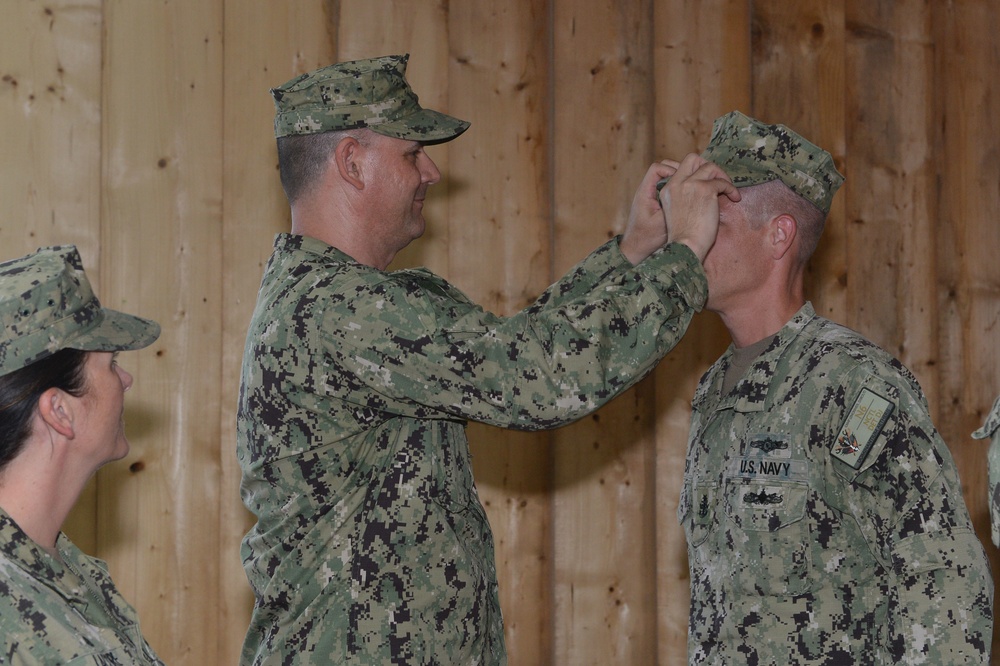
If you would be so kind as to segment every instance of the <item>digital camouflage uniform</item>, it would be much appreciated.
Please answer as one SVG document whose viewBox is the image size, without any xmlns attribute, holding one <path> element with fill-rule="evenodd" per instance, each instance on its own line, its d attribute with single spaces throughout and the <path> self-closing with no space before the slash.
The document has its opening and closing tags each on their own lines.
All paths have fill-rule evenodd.
<svg viewBox="0 0 1000 666">
<path fill-rule="evenodd" d="M 704 375 L 695 393 L 684 483 L 678 514 L 687 534 L 691 577 L 689 656 L 691 664 L 933 664 L 988 663 L 992 636 L 992 579 L 982 548 L 973 531 L 950 452 L 931 423 L 925 398 L 914 377 L 897 360 L 856 333 L 816 315 L 807 302 L 726 396 L 719 390 L 732 353 L 732 348 Z"/>
<path fill-rule="evenodd" d="M 38 546 L 0 507 L 0 664 L 22 665 L 87 664 L 161 664 L 140 633 L 136 611 L 119 595 L 103 561 L 85 555 L 61 532 L 55 542 L 61 561 Z M 28 372 L 31 365 L 65 348 L 89 351 L 114 351 L 143 348 L 156 340 L 161 329 L 156 322 L 102 307 L 92 289 L 75 245 L 45 247 L 27 256 L 0 263 L 0 377 L 17 371 Z M 4 451 L 16 459 L 19 451 Z"/>
<path fill-rule="evenodd" d="M 994 545 L 1000 546 L 1000 396 L 998 396 L 982 427 L 973 433 L 972 437 L 978 439 L 992 439 L 987 453 L 989 489 L 989 510 L 991 518 L 991 538 Z"/>
<path fill-rule="evenodd" d="M 243 473 L 242 495 L 258 522 L 243 542 L 242 557 L 257 600 L 242 656 L 243 664 L 504 664 L 506 659 L 491 532 L 473 482 L 465 429 L 468 419 L 523 431 L 561 426 L 592 412 L 637 381 L 678 341 L 706 294 L 705 277 L 694 254 L 685 246 L 671 245 L 634 267 L 622 256 L 616 239 L 597 249 L 527 309 L 509 318 L 487 313 L 444 280 L 424 270 L 384 272 L 355 262 L 342 252 L 310 237 L 280 235 L 265 271 L 245 350 L 238 415 L 238 454 Z"/>
<path fill-rule="evenodd" d="M 0 663 L 14 666 L 67 664 L 84 665 L 162 664 L 141 635 L 136 611 L 119 595 L 103 561 L 85 555 L 62 533 L 56 544 L 63 562 L 55 559 L 35 544 L 4 511 L 0 508 Z"/>
</svg>

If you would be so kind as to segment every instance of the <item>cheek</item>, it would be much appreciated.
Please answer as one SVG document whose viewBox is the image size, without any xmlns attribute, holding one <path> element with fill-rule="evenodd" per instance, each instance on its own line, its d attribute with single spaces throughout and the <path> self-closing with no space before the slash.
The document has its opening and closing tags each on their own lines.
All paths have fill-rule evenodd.
<svg viewBox="0 0 1000 666">
<path fill-rule="evenodd" d="M 715 242 L 705 258 L 704 264 L 707 273 L 716 267 L 731 263 L 731 259 L 730 240 L 727 236 L 720 232 Z"/>
</svg>

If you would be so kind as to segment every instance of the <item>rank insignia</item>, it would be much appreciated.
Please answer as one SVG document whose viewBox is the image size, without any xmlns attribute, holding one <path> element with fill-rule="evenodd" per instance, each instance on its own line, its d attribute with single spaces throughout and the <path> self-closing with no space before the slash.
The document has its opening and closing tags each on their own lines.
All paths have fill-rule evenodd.
<svg viewBox="0 0 1000 666">
<path fill-rule="evenodd" d="M 845 422 L 831 447 L 831 454 L 856 470 L 862 465 L 869 451 L 884 427 L 894 408 L 892 403 L 865 387 L 861 392 L 850 411 Z"/>
</svg>

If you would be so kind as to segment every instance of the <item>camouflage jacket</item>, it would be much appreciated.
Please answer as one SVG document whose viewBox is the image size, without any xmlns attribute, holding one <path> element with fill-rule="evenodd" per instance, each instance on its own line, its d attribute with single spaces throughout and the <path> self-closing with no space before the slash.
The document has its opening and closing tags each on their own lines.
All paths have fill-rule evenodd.
<svg viewBox="0 0 1000 666">
<path fill-rule="evenodd" d="M 103 561 L 85 555 L 64 535 L 60 534 L 57 545 L 62 561 L 55 559 L 35 544 L 4 511 L 0 508 L 0 663 L 21 666 L 63 664 L 108 666 L 126 664 L 148 665 L 162 664 L 141 634 L 136 611 L 119 595 Z"/>
<path fill-rule="evenodd" d="M 678 514 L 687 535 L 691 584 L 689 659 L 692 664 L 749 664 L 791 666 L 810 664 L 925 664 L 988 663 L 992 634 L 992 579 L 982 546 L 974 535 L 951 454 L 931 423 L 925 398 L 914 377 L 898 361 L 856 333 L 819 317 L 808 303 L 785 326 L 728 395 L 720 395 L 720 386 L 732 353 L 732 348 L 704 375 L 695 394 L 683 489 Z"/>
<path fill-rule="evenodd" d="M 989 496 L 989 511 L 991 518 L 991 539 L 995 545 L 1000 546 L 1000 396 L 998 396 L 982 427 L 973 433 L 972 437 L 978 439 L 992 439 L 987 453 Z"/>
<path fill-rule="evenodd" d="M 357 263 L 338 250 L 313 239 L 281 234 L 265 271 L 245 350 L 238 413 L 238 447 L 244 504 L 259 518 L 244 540 L 241 557 L 257 599 L 242 658 L 244 664 L 503 664 L 506 660 L 491 532 L 474 486 L 465 431 L 467 419 L 517 429 L 553 428 L 588 414 L 637 381 L 677 342 L 707 294 L 704 273 L 688 248 L 670 245 L 634 268 L 622 256 L 615 239 L 595 251 L 523 312 L 505 318 L 485 312 L 444 280 L 425 270 L 383 272 Z"/>
</svg>

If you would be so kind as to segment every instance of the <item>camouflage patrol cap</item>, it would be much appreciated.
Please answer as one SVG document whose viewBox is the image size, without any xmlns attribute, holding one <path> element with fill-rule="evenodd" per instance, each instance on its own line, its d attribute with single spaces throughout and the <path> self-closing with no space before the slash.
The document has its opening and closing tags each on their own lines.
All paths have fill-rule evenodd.
<svg viewBox="0 0 1000 666">
<path fill-rule="evenodd" d="M 711 140 L 701 156 L 720 166 L 730 177 L 737 188 L 761 184 L 779 179 L 793 191 L 813 204 L 828 215 L 833 197 L 845 179 L 837 170 L 831 155 L 784 125 L 768 125 L 734 110 L 714 121 Z"/>
<path fill-rule="evenodd" d="M 404 78 L 409 54 L 345 62 L 327 66 L 299 76 L 270 91 L 275 101 L 276 113 L 274 124 L 276 137 L 363 128 L 391 137 L 430 143 L 441 143 L 455 138 L 469 127 L 469 123 L 436 111 L 422 108 L 418 103 L 418 98 Z"/>
<path fill-rule="evenodd" d="M 40 248 L 36 253 L 0 264 L 0 376 L 25 367 L 65 348 L 87 351 L 113 351 L 138 349 L 149 345 L 159 337 L 160 327 L 156 322 L 102 307 L 92 289 L 75 245 Z"/>
</svg>

